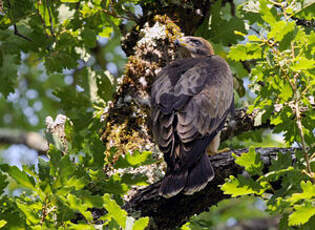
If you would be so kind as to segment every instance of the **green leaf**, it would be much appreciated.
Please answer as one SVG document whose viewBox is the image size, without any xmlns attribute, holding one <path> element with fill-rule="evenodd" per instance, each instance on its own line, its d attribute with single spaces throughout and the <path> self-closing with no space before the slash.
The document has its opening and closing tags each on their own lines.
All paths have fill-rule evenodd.
<svg viewBox="0 0 315 230">
<path fill-rule="evenodd" d="M 147 217 L 144 217 L 140 218 L 134 222 L 134 224 L 132 230 L 143 230 L 147 227 L 149 222 L 149 218 Z"/>
<path fill-rule="evenodd" d="M 97 95 L 102 99 L 105 101 L 108 101 L 112 99 L 112 96 L 114 92 L 114 89 L 109 79 L 109 75 L 108 77 L 107 74 L 102 72 L 97 72 L 96 82 L 97 86 Z"/>
<path fill-rule="evenodd" d="M 95 230 L 95 227 L 93 225 L 87 224 L 75 224 L 71 223 L 71 225 L 69 227 L 70 230 Z"/>
<path fill-rule="evenodd" d="M 297 16 L 297 17 L 302 19 L 303 20 L 311 20 L 315 18 L 314 14 L 315 10 L 315 6 L 314 1 L 309 1 L 308 0 L 308 4 L 305 4 L 307 1 L 304 1 L 304 5 L 303 6 L 301 10 L 297 12 L 295 16 Z"/>
<path fill-rule="evenodd" d="M 20 171 L 16 166 L 2 165 L 0 165 L 0 169 L 8 173 L 10 176 L 12 178 L 19 184 L 25 188 L 26 188 L 30 189 L 34 191 L 36 190 L 35 186 L 35 182 L 33 178 L 32 177 L 27 175 L 24 171 Z"/>
<path fill-rule="evenodd" d="M 2 62 L 2 65 L 0 65 L 1 80 L 2 84 L 0 84 L 0 92 L 6 97 L 10 94 L 8 93 L 14 92 L 14 88 L 13 88 L 15 85 L 17 77 L 17 73 L 19 60 L 18 56 L 16 55 L 5 54 L 5 57 Z M 1 49 L 1 45 L 0 47 Z"/>
<path fill-rule="evenodd" d="M 85 187 L 87 182 L 85 179 L 86 178 L 79 178 L 76 176 L 72 176 L 72 177 L 66 180 L 64 186 L 69 187 L 74 187 L 75 190 L 79 190 Z"/>
<path fill-rule="evenodd" d="M 92 48 L 96 46 L 96 34 L 95 30 L 91 29 L 87 27 L 85 27 L 81 34 L 83 41 L 88 48 Z"/>
<path fill-rule="evenodd" d="M 292 22 L 278 21 L 271 26 L 271 30 L 268 36 L 269 39 L 274 38 L 275 41 L 281 41 L 285 35 L 291 32 L 295 29 L 295 22 Z"/>
<path fill-rule="evenodd" d="M 114 194 L 119 195 L 125 194 L 128 190 L 128 185 L 124 183 L 122 183 L 122 178 L 117 174 L 113 174 L 109 179 L 105 181 L 104 188 L 103 187 L 104 191 L 105 192 Z"/>
<path fill-rule="evenodd" d="M 306 57 L 298 57 L 294 59 L 294 63 L 291 67 L 292 70 L 295 71 L 303 70 L 308 69 L 314 69 L 315 67 L 315 60 L 311 59 L 307 59 Z"/>
<path fill-rule="evenodd" d="M 81 1 L 79 0 L 60 0 L 61 2 L 70 3 L 75 3 Z"/>
<path fill-rule="evenodd" d="M 142 165 L 146 165 L 154 163 L 154 159 L 152 157 L 152 153 L 148 151 L 142 151 L 144 152 L 137 151 L 132 152 L 134 153 L 129 153 L 123 156 L 121 155 L 114 165 L 115 168 L 126 168 L 131 167 L 135 168 L 140 166 Z"/>
<path fill-rule="evenodd" d="M 239 165 L 244 167 L 246 171 L 250 173 L 252 175 L 262 175 L 263 163 L 260 158 L 260 155 L 255 152 L 255 148 L 251 146 L 248 153 L 244 153 L 239 156 L 233 154 L 233 156 L 235 159 L 235 163 Z"/>
<path fill-rule="evenodd" d="M 221 190 L 225 193 L 224 194 L 230 195 L 233 197 L 241 196 L 245 195 L 254 194 L 260 195 L 265 191 L 267 187 L 266 188 L 267 185 L 262 182 L 261 184 L 257 182 L 250 178 L 246 178 L 240 175 L 236 178 L 235 177 L 231 175 L 226 183 L 221 186 Z"/>
<path fill-rule="evenodd" d="M 288 82 L 284 82 L 282 83 L 281 84 L 281 91 L 279 95 L 279 99 L 280 97 L 283 101 L 284 102 L 288 101 L 293 95 L 293 93 L 292 88 Z"/>
<path fill-rule="evenodd" d="M 275 181 L 279 180 L 280 177 L 285 175 L 289 175 L 290 172 L 294 172 L 295 171 L 294 167 L 290 166 L 290 167 L 283 169 L 277 169 L 273 171 L 269 171 L 268 173 L 264 175 L 264 179 L 268 179 L 268 181 Z M 297 170 L 296 170 L 297 172 L 299 171 Z M 262 177 L 261 179 L 263 179 Z"/>
<path fill-rule="evenodd" d="M 226 3 L 224 8 L 222 5 L 222 0 L 218 1 L 215 1 L 211 8 L 210 16 L 208 20 L 204 20 L 204 21 L 195 34 L 195 36 L 200 36 L 210 40 L 215 43 L 220 43 L 224 45 L 236 44 L 238 40 L 242 40 L 244 37 L 239 34 L 235 33 L 236 30 L 242 33 L 246 33 L 244 20 L 242 20 L 235 15 L 233 16 L 227 12 L 231 11 L 226 7 L 230 7 Z"/>
<path fill-rule="evenodd" d="M 8 222 L 4 220 L 0 220 L 0 228 L 4 227 L 7 223 Z"/>
<path fill-rule="evenodd" d="M 7 176 L 0 171 L 0 197 L 4 191 L 4 190 L 7 186 L 9 183 L 7 180 Z"/>
<path fill-rule="evenodd" d="M 68 203 L 71 209 L 79 211 L 88 221 L 92 221 L 93 220 L 93 216 L 92 216 L 91 212 L 87 211 L 88 208 L 92 208 L 80 198 L 72 194 L 68 194 L 63 200 L 67 202 L 65 203 Z"/>
<path fill-rule="evenodd" d="M 308 182 L 302 181 L 301 181 L 300 185 L 303 191 L 302 193 L 293 193 L 292 196 L 287 200 L 289 201 L 293 204 L 301 200 L 311 200 L 314 196 L 315 198 L 315 185 L 310 182 L 312 181 L 306 181 Z"/>
<path fill-rule="evenodd" d="M 127 184 L 128 185 L 134 185 L 141 186 L 148 185 L 147 180 L 148 179 L 147 176 L 140 173 L 138 174 L 130 173 L 126 173 L 122 176 L 121 180 L 122 182 Z"/>
<path fill-rule="evenodd" d="M 272 25 L 277 22 L 277 16 L 276 18 L 277 13 L 275 7 L 271 6 L 270 7 L 271 3 L 266 0 L 259 0 L 260 6 L 260 8 L 259 13 L 260 13 L 263 20 L 269 24 Z"/>
<path fill-rule="evenodd" d="M 262 57 L 262 49 L 260 45 L 256 43 L 248 43 L 246 44 L 239 44 L 235 46 L 232 46 L 230 51 L 228 55 L 229 58 L 235 61 L 241 61 L 254 59 L 258 59 Z"/>
<path fill-rule="evenodd" d="M 289 226 L 295 226 L 305 224 L 314 214 L 315 216 L 315 207 L 310 204 L 306 206 L 302 205 L 293 207 L 295 208 L 295 212 L 292 213 L 289 217 Z"/>
<path fill-rule="evenodd" d="M 32 224 L 39 224 L 41 220 L 41 217 L 40 212 L 42 208 L 42 204 L 40 202 L 30 203 L 23 202 L 22 200 L 16 200 L 16 203 L 19 209 L 23 212 L 27 219 L 27 221 L 31 223 Z"/>
<path fill-rule="evenodd" d="M 283 214 L 281 218 L 278 226 L 279 230 L 288 230 L 289 226 L 288 228 L 288 214 Z"/>
<path fill-rule="evenodd" d="M 108 26 L 104 27 L 103 29 L 99 34 L 99 36 L 104 37 L 110 37 L 110 35 L 111 35 L 113 31 L 113 27 L 106 27 Z"/>
<path fill-rule="evenodd" d="M 127 213 L 125 210 L 121 209 L 119 205 L 113 200 L 111 199 L 109 194 L 105 194 L 103 197 L 104 204 L 104 208 L 108 211 L 108 215 L 110 215 L 121 227 L 125 228 L 126 224 L 127 217 Z"/>
</svg>

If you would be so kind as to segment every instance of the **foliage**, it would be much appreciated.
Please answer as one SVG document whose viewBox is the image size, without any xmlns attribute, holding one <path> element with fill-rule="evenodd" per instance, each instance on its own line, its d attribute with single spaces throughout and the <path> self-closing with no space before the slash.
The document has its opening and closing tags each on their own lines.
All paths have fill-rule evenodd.
<svg viewBox="0 0 315 230">
<path fill-rule="evenodd" d="M 258 0 L 256 1 L 236 1 L 236 11 L 228 13 L 230 4 L 220 8 L 220 3 L 214 3 L 212 11 L 217 17 L 210 16 L 209 20 L 202 25 L 198 33 L 212 41 L 217 53 L 228 58 L 232 71 L 237 77 L 236 88 L 236 106 L 239 106 L 239 97 L 246 96 L 249 107 L 249 113 L 256 109 L 263 111 L 258 122 L 260 123 L 270 120 L 275 127 L 272 132 L 284 134 L 284 141 L 283 146 L 290 146 L 295 145 L 301 148 L 294 153 L 296 158 L 293 165 L 292 157 L 284 155 L 279 152 L 277 159 L 273 161 L 268 170 L 262 168 L 263 162 L 253 147 L 260 147 L 278 144 L 273 141 L 269 133 L 262 130 L 251 131 L 226 142 L 224 146 L 232 146 L 238 148 L 251 146 L 248 153 L 244 153 L 240 156 L 234 155 L 235 162 L 246 170 L 252 177 L 248 177 L 243 175 L 231 176 L 221 188 L 225 194 L 235 197 L 248 197 L 248 195 L 255 195 L 265 201 L 268 214 L 282 216 L 279 229 L 290 229 L 297 226 L 302 229 L 311 229 L 314 224 L 315 200 L 314 183 L 315 177 L 314 170 L 315 166 L 314 161 L 314 103 L 313 99 L 315 94 L 314 87 L 314 38 L 315 34 L 313 29 L 298 25 L 294 18 L 298 20 L 314 19 L 314 13 L 309 12 L 315 5 L 308 1 L 280 1 Z M 210 226 L 221 227 L 213 223 L 214 218 L 208 217 L 206 225 L 204 215 L 210 216 L 221 208 L 217 208 L 193 218 L 181 228 L 184 229 L 205 229 Z M 249 87 L 255 95 L 243 94 L 244 89 L 238 85 L 244 82 L 240 79 L 248 76 L 244 71 L 245 65 L 250 67 L 249 77 L 250 81 Z M 226 57 L 226 44 L 232 44 Z M 239 41 L 242 36 L 244 41 Z M 224 26 L 224 30 L 219 29 Z"/>
<path fill-rule="evenodd" d="M 55 139 L 46 157 L 39 157 L 37 165 L 25 165 L 21 168 L 0 163 L 0 228 L 7 229 L 140 229 L 145 229 L 150 219 L 130 217 L 122 207 L 123 197 L 132 186 L 148 184 L 145 176 L 125 173 L 129 169 L 153 163 L 151 153 L 135 151 L 119 157 L 114 163 L 104 159 L 105 148 L 99 139 L 99 132 L 101 116 L 115 90 L 117 78 L 122 74 L 126 61 L 119 45 L 121 33 L 135 24 L 135 10 L 139 1 L 67 0 L 56 1 L 46 0 L 36 1 L 0 0 L 0 112 L 0 126 L 36 131 L 43 129 L 45 117 L 64 113 L 70 120 L 65 127 L 67 149 Z M 231 176 L 221 188 L 225 194 L 231 195 L 233 199 L 222 201 L 219 206 L 192 218 L 182 229 L 205 229 L 226 224 L 232 217 L 237 220 L 274 215 L 281 215 L 280 229 L 289 229 L 298 226 L 302 229 L 309 229 L 315 224 L 314 151 L 314 101 L 314 53 L 315 32 L 311 29 L 297 24 L 296 20 L 314 20 L 314 5 L 306 1 L 239 0 L 235 1 L 211 1 L 210 16 L 198 29 L 195 35 L 204 37 L 212 42 L 216 53 L 227 60 L 235 77 L 235 101 L 237 107 L 249 105 L 250 112 L 257 108 L 262 110 L 260 123 L 269 120 L 275 127 L 272 132 L 284 134 L 284 143 L 279 143 L 268 130 L 251 131 L 226 142 L 222 146 L 237 147 L 252 146 L 249 152 L 235 157 L 235 162 L 246 169 L 251 177 L 243 175 Z M 280 153 L 267 170 L 253 147 L 271 146 L 300 146 L 294 155 L 294 163 L 291 157 Z M 255 195 L 265 202 L 268 214 L 255 206 L 258 201 L 249 195 Z M 103 210 L 97 219 L 93 218 L 99 210 Z M 247 89 L 248 76 L 252 93 Z"/>
<path fill-rule="evenodd" d="M 119 25 L 121 21 L 121 17 L 115 17 L 114 13 L 118 13 L 122 16 L 134 7 L 127 1 L 109 5 L 110 1 L 12 1 L 3 1 L 0 19 L 0 73 L 2 83 L 0 87 L 1 96 L 0 111 L 6 111 L 8 119 L 1 119 L 1 126 L 38 130 L 43 127 L 43 121 L 46 116 L 55 116 L 62 111 L 70 119 L 65 128 L 67 147 L 63 147 L 58 137 L 52 137 L 52 143 L 46 157 L 38 159 L 38 165 L 25 165 L 21 168 L 4 164 L 0 164 L 0 229 L 90 229 L 101 228 L 142 230 L 148 225 L 148 217 L 136 218 L 130 216 L 121 208 L 123 195 L 134 185 L 146 185 L 147 178 L 142 175 L 124 173 L 121 168 L 135 167 L 153 162 L 149 153 L 126 154 L 111 170 L 111 174 L 104 174 L 104 157 L 105 148 L 98 135 L 101 115 L 106 104 L 111 98 L 115 87 L 114 75 L 119 76 L 122 72 L 125 61 L 119 45 L 120 39 Z M 97 219 L 92 218 L 96 208 L 104 213 Z M 31 122 L 33 117 L 37 117 L 37 122 Z M 110 64 L 116 68 L 107 68 Z"/>
<path fill-rule="evenodd" d="M 122 201 L 121 196 L 126 194 L 132 185 L 145 183 L 146 177 L 122 175 L 118 171 L 111 175 L 104 174 L 103 166 L 104 164 L 104 147 L 97 135 L 97 130 L 92 127 L 85 131 L 91 133 L 88 138 L 81 137 L 82 144 L 80 147 L 80 155 L 76 152 L 77 147 L 69 148 L 66 154 L 60 150 L 51 145 L 48 154 L 49 161 L 39 158 L 38 169 L 33 166 L 23 166 L 23 171 L 16 167 L 5 164 L 0 165 L 1 180 L 0 182 L 1 194 L 0 202 L 1 206 L 0 215 L 4 229 L 16 228 L 17 229 L 32 228 L 36 229 L 49 228 L 60 229 L 58 228 L 77 229 L 93 229 L 97 226 L 107 226 L 112 229 L 143 229 L 148 223 L 148 217 L 136 219 L 128 215 L 119 205 Z M 18 197 L 11 196 L 3 190 L 11 180 L 18 184 L 21 190 Z M 93 219 L 92 208 L 105 209 L 107 213 L 103 215 L 97 220 Z M 136 167 L 133 163 L 129 165 L 129 161 L 124 161 L 123 167 Z M 139 158 L 136 163 L 146 164 L 147 158 Z M 133 159 L 133 155 L 127 154 L 126 159 Z M 86 144 L 86 140 L 93 141 L 91 145 Z M 70 142 L 67 146 L 75 146 L 74 142 Z M 100 120 L 96 116 L 94 122 Z M 77 218 L 77 222 L 70 221 Z M 12 221 L 18 217 L 18 221 Z M 79 212 L 82 216 L 78 218 Z"/>
<path fill-rule="evenodd" d="M 236 198 L 228 199 L 219 202 L 217 206 L 211 207 L 209 212 L 205 212 L 197 216 L 192 217 L 185 225 L 180 228 L 183 230 L 187 230 L 191 229 L 196 230 L 201 230 L 212 229 L 211 227 L 218 229 L 227 229 L 223 227 L 225 227 L 226 223 L 230 223 L 227 225 L 232 227 L 233 223 L 254 218 L 267 218 L 268 216 L 264 210 L 261 206 L 262 201 L 251 197 L 244 197 L 240 198 Z"/>
<path fill-rule="evenodd" d="M 270 120 L 275 127 L 273 131 L 277 133 L 283 132 L 287 144 L 299 143 L 300 149 L 295 152 L 296 162 L 292 168 L 291 156 L 285 156 L 279 153 L 278 159 L 273 161 L 267 173 L 262 172 L 260 156 L 251 148 L 249 152 L 240 156 L 235 156 L 235 162 L 246 169 L 251 176 L 258 176 L 258 180 L 247 179 L 242 176 L 232 177 L 221 187 L 224 192 L 233 196 L 252 194 L 258 195 L 267 202 L 267 211 L 273 214 L 279 213 L 283 215 L 281 222 L 281 229 L 288 229 L 292 226 L 299 226 L 305 229 L 312 224 L 311 218 L 315 213 L 314 201 L 315 197 L 315 187 L 313 183 L 315 178 L 312 152 L 314 151 L 314 136 L 313 132 L 314 116 L 311 99 L 314 94 L 314 39 L 315 33 L 297 25 L 290 17 L 294 17 L 299 6 L 292 1 L 285 3 L 260 0 L 258 8 L 249 8 L 250 3 L 244 5 L 242 9 L 245 19 L 249 20 L 249 26 L 262 29 L 255 34 L 237 33 L 243 35 L 248 43 L 233 45 L 228 56 L 235 61 L 243 61 L 256 59 L 256 64 L 251 70 L 250 76 L 251 82 L 250 88 L 254 91 L 257 96 L 249 111 L 258 108 L 264 112 L 262 120 Z M 276 188 L 273 183 L 280 179 L 282 185 Z M 276 104 L 282 104 L 280 109 L 276 110 Z"/>
</svg>

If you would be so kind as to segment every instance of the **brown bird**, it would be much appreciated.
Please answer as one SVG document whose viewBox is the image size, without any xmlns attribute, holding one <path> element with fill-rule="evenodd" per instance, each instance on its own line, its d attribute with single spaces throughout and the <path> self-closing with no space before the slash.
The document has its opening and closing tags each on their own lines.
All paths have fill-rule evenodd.
<svg viewBox="0 0 315 230">
<path fill-rule="evenodd" d="M 223 127 L 228 114 L 233 108 L 233 77 L 230 69 L 226 61 L 218 56 L 214 55 L 213 49 L 210 43 L 204 39 L 199 37 L 184 37 L 174 42 L 177 46 L 181 58 L 164 67 L 159 73 L 152 87 L 151 94 L 152 118 L 153 125 L 152 128 L 154 138 L 160 149 L 164 154 L 164 158 L 167 164 L 167 169 L 166 174 L 162 181 L 159 192 L 162 197 L 169 198 L 181 192 L 188 195 L 201 190 L 214 178 L 214 171 L 209 160 L 207 153 L 207 148 L 212 154 L 216 154 L 220 141 L 220 131 Z"/>
</svg>

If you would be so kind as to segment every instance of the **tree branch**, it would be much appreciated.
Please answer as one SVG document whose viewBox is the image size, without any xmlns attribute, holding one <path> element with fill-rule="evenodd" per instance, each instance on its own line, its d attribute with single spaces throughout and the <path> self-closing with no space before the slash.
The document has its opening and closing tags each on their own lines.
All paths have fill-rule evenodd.
<svg viewBox="0 0 315 230">
<path fill-rule="evenodd" d="M 15 35 L 24 39 L 28 41 L 32 42 L 32 40 L 26 36 L 20 33 L 17 28 L 16 24 L 12 25 L 14 26 L 14 33 Z"/>
<path fill-rule="evenodd" d="M 33 132 L 27 132 L 19 130 L 6 129 L 0 128 L 0 144 L 23 144 L 34 150 L 38 151 L 39 154 L 45 154 L 48 150 L 48 145 L 46 139 L 42 137 L 39 133 Z"/>
<path fill-rule="evenodd" d="M 245 132 L 262 128 L 271 128 L 273 127 L 270 123 L 269 121 L 260 124 L 256 121 L 258 118 L 260 110 L 256 109 L 251 113 L 247 113 L 247 108 L 241 108 L 235 110 L 233 115 L 230 120 L 226 121 L 225 125 L 221 133 L 221 141 L 227 140 L 227 139 L 232 137 L 237 136 Z"/>
<path fill-rule="evenodd" d="M 210 157 L 216 175 L 213 181 L 211 181 L 205 189 L 191 196 L 187 196 L 180 194 L 169 199 L 166 199 L 158 195 L 158 189 L 160 185 L 160 181 L 151 185 L 142 190 L 136 192 L 132 199 L 125 206 L 126 210 L 130 213 L 140 212 L 140 216 L 149 216 L 152 222 L 149 229 L 173 229 L 188 221 L 191 216 L 208 210 L 212 205 L 216 205 L 220 201 L 230 197 L 227 195 L 223 194 L 219 186 L 223 184 L 226 178 L 227 178 L 231 175 L 236 175 L 242 173 L 243 169 L 234 162 L 234 158 L 232 156 L 232 152 L 238 155 L 248 151 L 248 149 L 240 149 L 238 150 L 230 151 Z M 256 152 L 260 154 L 266 168 L 270 167 L 271 161 L 279 154 L 287 154 L 293 157 L 294 148 L 256 148 Z"/>
</svg>

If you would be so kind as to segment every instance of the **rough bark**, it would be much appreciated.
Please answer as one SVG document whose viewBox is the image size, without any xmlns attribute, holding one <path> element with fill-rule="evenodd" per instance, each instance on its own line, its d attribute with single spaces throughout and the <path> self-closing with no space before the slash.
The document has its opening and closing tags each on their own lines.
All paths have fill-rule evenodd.
<svg viewBox="0 0 315 230">
<path fill-rule="evenodd" d="M 220 201 L 230 197 L 222 193 L 220 187 L 230 175 L 236 175 L 244 172 L 241 167 L 234 163 L 234 159 L 231 154 L 233 152 L 238 155 L 249 150 L 247 149 L 240 149 L 222 153 L 211 157 L 210 158 L 215 170 L 216 176 L 213 181 L 211 181 L 205 189 L 191 196 L 187 196 L 180 194 L 169 199 L 166 199 L 158 195 L 158 189 L 160 185 L 160 181 L 151 185 L 142 190 L 139 190 L 125 206 L 126 210 L 130 213 L 140 212 L 140 216 L 149 216 L 151 221 L 150 229 L 173 229 L 188 221 L 191 216 L 208 210 L 211 206 L 215 205 Z M 257 148 L 256 151 L 260 154 L 266 169 L 271 165 L 271 159 L 276 158 L 277 154 L 287 154 L 291 157 L 293 157 L 294 148 Z"/>
<path fill-rule="evenodd" d="M 193 1 L 192 5 L 201 3 L 199 7 L 186 8 L 183 16 L 170 12 L 177 9 L 181 10 L 185 4 L 163 8 L 161 1 L 155 1 L 150 5 L 143 5 L 143 16 L 137 23 L 139 27 L 124 35 L 122 42 L 122 46 L 128 57 L 125 74 L 121 78 L 113 100 L 104 114 L 103 118 L 105 126 L 101 136 L 109 151 L 114 146 L 118 149 L 117 154 L 124 154 L 125 151 L 154 149 L 150 133 L 150 122 L 148 97 L 151 85 L 158 71 L 174 59 L 175 55 L 172 41 L 183 31 L 186 35 L 192 34 L 209 13 L 210 1 Z M 211 157 L 216 173 L 215 179 L 202 191 L 192 196 L 179 195 L 170 199 L 165 199 L 159 196 L 157 192 L 160 182 L 155 183 L 136 193 L 126 205 L 126 210 L 132 215 L 140 211 L 140 216 L 149 216 L 151 221 L 150 229 L 172 229 L 182 224 L 195 214 L 201 213 L 229 196 L 223 194 L 218 185 L 222 185 L 225 179 L 231 175 L 236 175 L 243 172 L 242 168 L 235 164 L 230 151 L 216 156 Z M 235 113 L 225 125 L 220 139 L 225 140 L 231 137 L 253 129 L 271 127 L 268 121 L 263 124 L 259 122 L 259 111 L 255 110 L 250 114 L 246 113 L 247 108 L 235 109 Z M 256 150 L 262 154 L 267 167 L 270 163 L 270 159 L 276 156 L 278 149 L 269 148 Z M 92 213 L 96 213 L 95 219 L 105 213 L 99 210 Z M 293 149 L 281 149 L 278 151 L 289 152 Z M 235 150 L 239 154 L 247 150 Z M 197 9 L 202 9 L 202 13 L 198 16 L 201 11 Z M 183 30 L 179 31 L 178 25 Z M 176 19 L 171 15 L 177 15 Z M 163 14 L 169 15 L 170 17 L 164 16 Z M 202 4 L 207 4 L 205 8 Z"/>
</svg>

